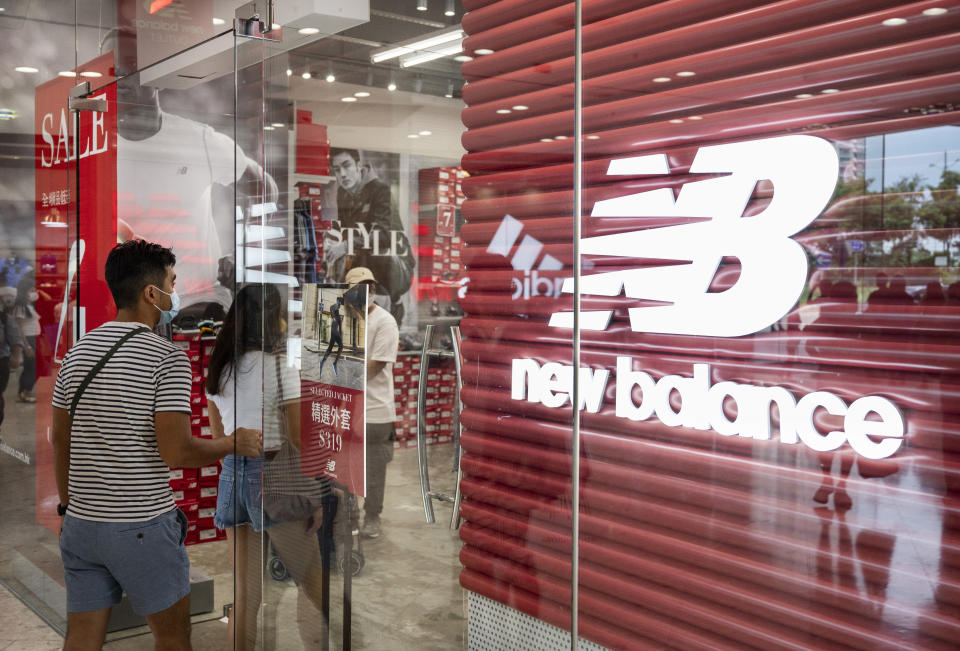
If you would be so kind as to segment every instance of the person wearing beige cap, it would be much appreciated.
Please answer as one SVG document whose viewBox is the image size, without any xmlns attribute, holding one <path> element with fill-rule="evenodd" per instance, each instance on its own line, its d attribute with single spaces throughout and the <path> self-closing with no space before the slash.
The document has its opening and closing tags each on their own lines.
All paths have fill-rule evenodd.
<svg viewBox="0 0 960 651">
<path fill-rule="evenodd" d="M 396 414 L 392 367 L 397 355 L 399 340 L 399 330 L 395 319 L 389 312 L 373 302 L 374 289 L 377 282 L 372 272 L 366 267 L 356 267 L 349 270 L 345 279 L 351 289 L 362 284 L 367 285 L 366 349 L 367 353 L 366 371 L 367 377 L 366 400 L 366 461 L 367 493 L 364 503 L 364 520 L 360 534 L 368 538 L 377 538 L 381 533 L 380 514 L 383 507 L 385 481 L 387 465 L 393 458 Z"/>
</svg>

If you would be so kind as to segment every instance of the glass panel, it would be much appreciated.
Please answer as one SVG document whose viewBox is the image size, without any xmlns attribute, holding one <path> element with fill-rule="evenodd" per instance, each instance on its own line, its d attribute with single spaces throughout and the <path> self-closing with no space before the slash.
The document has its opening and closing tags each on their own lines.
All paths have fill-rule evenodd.
<svg viewBox="0 0 960 651">
<path fill-rule="evenodd" d="M 960 630 L 952 591 L 958 576 L 953 545 L 957 422 L 952 391 L 956 378 L 958 305 L 948 297 L 958 278 L 956 255 L 958 140 L 954 54 L 957 13 L 932 2 L 650 3 L 606 21 L 585 8 L 584 105 L 584 309 L 613 311 L 611 324 L 583 332 L 583 364 L 611 372 L 597 412 L 584 411 L 580 618 L 584 635 L 607 646 L 764 647 L 950 646 Z"/>
<path fill-rule="evenodd" d="M 73 81 L 56 75 L 75 68 L 73 6 L 63 3 L 33 7 L 28 3 L 0 3 L 0 58 L 3 62 L 0 78 L 0 291 L 2 298 L 0 333 L 0 472 L 5 497 L 0 512 L 0 580 L 16 597 L 3 590 L 5 610 L 14 618 L 0 637 L 5 645 L 23 639 L 20 622 L 37 621 L 33 642 L 57 644 L 61 637 L 15 600 L 20 599 L 39 611 L 58 631 L 64 629 L 64 614 L 49 607 L 63 599 L 63 591 L 54 578 L 62 575 L 56 532 L 60 530 L 49 440 L 49 407 L 55 374 L 54 349 L 58 336 L 64 286 L 72 269 L 68 253 L 75 220 L 76 159 L 72 148 L 74 125 L 65 100 Z M 15 332 L 24 333 L 30 349 L 23 355 L 23 341 Z M 31 300 L 31 287 L 37 290 L 36 302 Z"/>
<path fill-rule="evenodd" d="M 570 293 L 574 259 L 573 236 L 575 196 L 574 46 L 575 4 L 550 2 L 477 2 L 464 2 L 465 53 L 475 58 L 465 64 L 464 112 L 465 182 L 464 225 L 469 282 L 464 303 L 464 432 L 461 583 L 468 591 L 469 641 L 511 648 L 535 642 L 547 648 L 570 648 L 573 537 L 572 444 L 574 369 L 572 297 Z"/>
<path fill-rule="evenodd" d="M 176 256 L 175 273 L 180 312 L 169 325 L 159 324 L 156 332 L 186 353 L 181 373 L 189 361 L 190 394 L 181 393 L 183 385 L 177 387 L 177 401 L 189 401 L 190 414 L 181 422 L 193 438 L 212 439 L 204 388 L 204 368 L 213 341 L 207 338 L 213 321 L 221 320 L 231 301 L 232 279 L 223 265 L 234 246 L 232 189 L 238 156 L 234 139 L 233 56 L 213 66 L 204 82 L 186 90 L 169 87 L 155 77 L 147 83 L 148 72 L 125 67 L 136 44 L 122 33 L 105 44 L 105 53 L 89 65 L 103 72 L 102 85 L 84 99 L 105 99 L 105 109 L 75 111 L 79 165 L 76 188 L 79 208 L 76 231 L 68 227 L 70 257 L 65 268 L 77 272 L 65 300 L 62 285 L 56 301 L 65 301 L 57 353 L 59 359 L 78 337 L 103 325 L 105 333 L 124 325 L 114 306 L 103 269 L 108 254 L 116 243 L 142 239 L 169 248 Z M 170 498 L 157 496 L 159 503 L 171 498 L 186 517 L 182 532 L 190 561 L 191 613 L 195 622 L 215 621 L 223 615 L 224 605 L 233 601 L 232 570 L 225 534 L 214 525 L 220 469 L 214 442 L 205 439 L 199 446 L 184 446 L 182 454 L 171 458 L 170 448 L 159 447 L 160 460 L 169 466 Z M 111 611 L 109 638 L 149 633 L 143 617 L 134 613 L 144 607 L 129 594 Z M 145 507 L 137 503 L 137 494 L 116 471 L 103 471 L 111 503 L 126 503 L 127 512 L 103 514 L 105 518 L 143 519 Z M 96 488 L 88 493 L 79 479 L 71 490 L 71 510 L 95 503 Z M 51 471 L 38 484 L 38 501 L 56 502 Z M 125 410 L 136 412 L 138 394 L 132 377 L 129 397 L 118 396 Z M 49 427 L 51 415 L 49 398 L 38 409 L 38 427 Z M 149 443 L 153 432 L 145 430 L 142 436 L 149 444 L 142 463 L 155 463 L 157 454 Z M 232 37 L 223 37 L 224 43 L 213 43 L 217 48 L 232 51 Z M 71 457 L 71 472 L 80 472 L 84 461 Z M 114 83 L 109 73 L 115 68 L 125 75 Z M 158 295 L 157 307 L 175 303 Z M 100 513 L 93 506 L 76 517 Z M 46 182 L 43 169 L 37 173 L 38 183 Z M 119 439 L 113 444 L 122 447 L 131 445 Z M 203 631 L 193 641 L 202 645 Z M 171 288 L 155 286 L 169 294 Z M 196 58 L 196 52 L 180 54 Z"/>
<path fill-rule="evenodd" d="M 465 645 L 467 611 L 492 614 L 475 633 L 479 640 L 492 633 L 502 611 L 521 623 L 523 614 L 549 613 L 549 632 L 564 641 L 569 623 L 569 569 L 540 574 L 539 559 L 570 566 L 569 427 L 572 409 L 544 410 L 545 424 L 536 422 L 523 403 L 506 398 L 512 357 L 570 365 L 569 333 L 546 336 L 548 310 L 528 288 L 549 285 L 551 295 L 570 271 L 572 176 L 569 142 L 555 151 L 516 135 L 525 107 L 497 113 L 514 91 L 499 88 L 514 62 L 496 56 L 469 77 L 479 90 L 476 124 L 503 136 L 490 146 L 474 139 L 462 166 L 463 78 L 458 60 L 460 4 L 431 3 L 425 10 L 385 1 L 371 5 L 370 19 L 332 35 L 319 27 L 323 39 L 283 54 L 280 44 L 259 40 L 264 63 L 258 75 L 255 51 L 240 49 L 238 141 L 248 154 L 262 144 L 264 170 L 280 188 L 275 217 L 286 229 L 268 247 L 290 254 L 269 270 L 289 275 L 288 350 L 300 358 L 301 432 L 305 448 L 328 444 L 336 402 L 327 392 L 347 394 L 353 352 L 346 320 L 342 323 L 343 352 L 338 362 L 328 283 L 346 283 L 359 268 L 368 269 L 376 281 L 366 329 L 366 487 L 349 488 L 352 467 L 325 466 L 334 494 L 324 507 L 321 550 L 335 542 L 320 582 L 329 581 L 329 641 L 336 649 Z M 307 647 L 312 601 L 310 579 L 298 598 L 292 583 L 265 576 L 261 630 L 283 648 Z M 459 533 L 449 527 L 456 490 L 460 422 L 465 426 L 464 524 Z M 313 568 L 315 550 L 304 544 L 291 558 L 265 539 L 262 554 Z M 462 377 L 466 410 L 459 418 L 453 326 L 463 326 Z M 557 144 L 573 136 L 570 116 Z M 556 30 L 561 44 L 572 39 L 568 28 Z M 499 24 L 488 10 L 485 31 Z M 421 484 L 419 469 L 427 469 L 429 483 Z M 263 391 L 273 381 L 265 369 Z"/>
</svg>

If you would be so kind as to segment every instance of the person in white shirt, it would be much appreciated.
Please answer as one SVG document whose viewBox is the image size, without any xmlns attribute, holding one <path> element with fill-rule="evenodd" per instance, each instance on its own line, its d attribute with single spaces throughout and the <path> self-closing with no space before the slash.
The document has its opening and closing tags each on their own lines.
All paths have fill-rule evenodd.
<svg viewBox="0 0 960 651">
<path fill-rule="evenodd" d="M 214 440 L 229 437 L 240 428 L 262 429 L 266 458 L 248 458 L 230 454 L 224 459 L 220 476 L 214 524 L 227 532 L 235 571 L 235 595 L 228 635 L 228 647 L 240 650 L 254 648 L 257 638 L 257 615 L 261 601 L 264 554 L 260 532 L 266 531 L 275 551 L 298 586 L 298 625 L 304 648 L 320 648 L 326 627 L 321 617 L 321 590 L 322 570 L 316 531 L 321 525 L 320 501 L 330 486 L 299 473 L 299 455 L 281 469 L 271 463 L 287 438 L 297 451 L 300 447 L 300 380 L 298 371 L 287 364 L 283 301 L 276 284 L 249 284 L 242 286 L 227 313 L 209 361 L 206 387 L 210 420 Z M 277 515 L 264 507 L 264 490 L 272 485 L 271 480 L 312 498 L 317 507 L 312 517 L 298 521 L 274 520 Z"/>
<path fill-rule="evenodd" d="M 364 521 L 360 532 L 364 537 L 375 538 L 381 535 L 380 516 L 383 506 L 387 465 L 393 458 L 394 451 L 396 411 L 392 367 L 396 360 L 399 341 L 399 331 L 396 320 L 389 312 L 373 302 L 374 288 L 377 282 L 372 272 L 366 267 L 353 267 L 346 275 L 346 283 L 352 288 L 362 284 L 367 285 L 367 312 L 366 325 L 367 355 L 366 370 L 367 380 L 365 401 L 367 494 L 364 501 Z"/>
</svg>

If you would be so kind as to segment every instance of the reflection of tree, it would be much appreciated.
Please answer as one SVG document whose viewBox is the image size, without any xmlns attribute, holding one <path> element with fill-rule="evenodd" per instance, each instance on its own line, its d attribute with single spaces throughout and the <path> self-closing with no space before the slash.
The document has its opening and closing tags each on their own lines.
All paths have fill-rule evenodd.
<svg viewBox="0 0 960 651">
<path fill-rule="evenodd" d="M 840 180 L 834 193 L 833 203 L 847 203 L 842 222 L 844 229 L 856 232 L 882 231 L 886 235 L 865 240 L 859 263 L 864 266 L 885 267 L 933 266 L 933 257 L 949 251 L 958 234 L 944 230 L 960 228 L 960 173 L 945 169 L 937 186 L 922 186 L 920 176 L 905 177 L 886 187 L 882 193 L 868 189 L 873 179 Z M 924 232 L 937 229 L 933 234 Z"/>
<path fill-rule="evenodd" d="M 932 200 L 924 203 L 917 211 L 917 220 L 919 225 L 926 229 L 960 229 L 960 173 L 950 170 L 943 170 L 940 182 L 936 187 L 930 186 Z M 947 266 L 951 265 L 950 254 L 951 248 L 958 238 L 958 231 L 944 231 L 940 238 L 943 248 L 937 251 L 930 251 L 928 257 L 945 253 L 947 257 Z M 929 260 L 927 264 L 932 266 L 934 260 Z"/>
</svg>

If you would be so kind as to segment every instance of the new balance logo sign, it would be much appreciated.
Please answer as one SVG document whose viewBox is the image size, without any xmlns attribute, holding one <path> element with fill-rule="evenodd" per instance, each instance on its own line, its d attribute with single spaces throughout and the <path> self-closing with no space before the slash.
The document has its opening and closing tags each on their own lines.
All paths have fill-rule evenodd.
<svg viewBox="0 0 960 651">
<path fill-rule="evenodd" d="M 521 222 L 509 214 L 504 217 L 486 250 L 489 254 L 502 256 L 509 259 L 513 269 L 523 273 L 522 278 L 516 277 L 512 279 L 513 299 L 527 299 L 538 296 L 556 297 L 561 293 L 562 280 L 539 276 L 537 271 L 557 271 L 563 268 L 562 263 L 550 254 L 544 254 L 537 265 L 544 247 L 543 243 L 528 234 L 520 238 L 524 226 Z M 515 245 L 516 249 L 510 258 L 510 254 Z"/>
<path fill-rule="evenodd" d="M 732 337 L 758 332 L 782 318 L 796 303 L 807 281 L 807 260 L 803 248 L 790 238 L 811 223 L 827 205 L 837 181 L 838 157 L 830 142 L 812 136 L 794 135 L 761 140 L 700 148 L 689 171 L 693 174 L 721 174 L 725 176 L 684 184 L 675 201 L 670 187 L 596 202 L 592 217 L 688 217 L 708 219 L 699 222 L 582 239 L 581 253 L 674 260 L 682 263 L 594 274 L 581 279 L 581 293 L 654 300 L 671 304 L 627 309 L 633 331 L 643 332 Z M 665 154 L 612 160 L 607 175 L 670 174 Z M 738 281 L 724 292 L 707 292 L 724 255 L 738 258 L 742 269 Z M 771 180 L 774 190 L 771 202 L 762 213 L 744 218 L 744 211 L 758 181 Z M 613 311 L 581 311 L 581 327 L 586 330 L 605 330 L 613 316 Z M 573 312 L 553 313 L 550 326 L 572 328 Z M 573 279 L 564 280 L 563 292 L 573 292 Z"/>
</svg>

